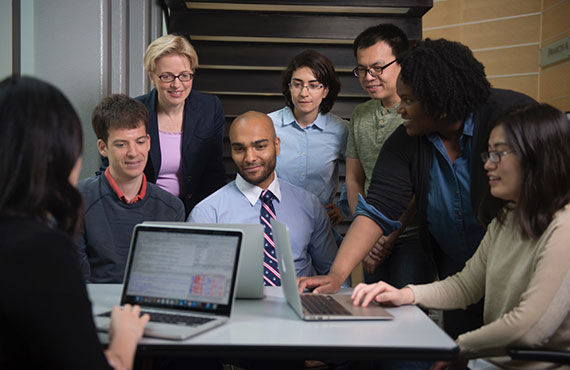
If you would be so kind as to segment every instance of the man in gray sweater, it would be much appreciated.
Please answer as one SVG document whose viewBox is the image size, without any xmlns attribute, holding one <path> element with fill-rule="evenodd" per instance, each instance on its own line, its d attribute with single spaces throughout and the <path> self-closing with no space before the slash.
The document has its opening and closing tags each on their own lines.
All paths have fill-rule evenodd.
<svg viewBox="0 0 570 370">
<path fill-rule="evenodd" d="M 117 94 L 103 99 L 93 111 L 92 125 L 97 137 L 97 147 L 101 155 L 108 158 L 110 164 L 103 173 L 80 181 L 77 186 L 83 197 L 85 214 L 83 231 L 75 242 L 85 280 L 94 283 L 121 283 L 128 255 L 132 230 L 136 224 L 146 221 L 184 221 L 185 217 L 184 207 L 180 199 L 155 185 L 146 181 L 143 171 L 146 164 L 150 147 L 150 138 L 148 134 L 148 113 L 144 105 L 125 95 Z"/>
</svg>

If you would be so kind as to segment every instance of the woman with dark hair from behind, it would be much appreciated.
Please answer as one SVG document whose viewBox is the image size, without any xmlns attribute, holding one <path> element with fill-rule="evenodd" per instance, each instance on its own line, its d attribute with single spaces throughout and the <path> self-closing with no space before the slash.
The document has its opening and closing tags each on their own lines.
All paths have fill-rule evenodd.
<svg viewBox="0 0 570 370">
<path fill-rule="evenodd" d="M 463 308 L 485 296 L 483 326 L 459 336 L 457 342 L 460 349 L 460 357 L 454 368 L 464 368 L 468 359 L 484 357 L 503 368 L 553 369 L 556 365 L 544 363 L 522 363 L 511 360 L 506 354 L 506 348 L 512 346 L 569 351 L 570 346 L 570 230 L 570 123 L 564 113 L 546 104 L 530 104 L 507 112 L 491 132 L 487 151 L 481 153 L 490 188 L 490 195 L 507 202 L 490 225 L 476 252 L 462 271 L 442 281 L 424 285 L 410 285 L 398 290 L 383 282 L 370 285 L 362 284 L 355 288 L 353 299 L 364 306 L 373 301 L 396 305 L 417 304 L 427 308 L 448 309 Z M 441 362 L 435 364 L 434 369 L 443 369 L 453 364 Z"/>
<path fill-rule="evenodd" d="M 343 218 L 342 212 L 334 203 L 339 181 L 339 163 L 344 156 L 348 134 L 348 128 L 346 122 L 330 112 L 341 87 L 340 81 L 330 59 L 315 50 L 305 50 L 292 58 L 282 76 L 281 87 L 286 103 L 284 108 L 268 114 L 273 121 L 277 135 L 280 139 L 281 151 L 277 159 L 276 173 L 278 177 L 315 194 L 327 209 L 332 226 L 338 224 Z"/>
<path fill-rule="evenodd" d="M 113 307 L 109 348 L 104 352 L 98 339 L 92 316 L 91 307 L 72 242 L 81 225 L 81 196 L 74 187 L 79 175 L 81 164 L 82 136 L 79 118 L 69 102 L 58 89 L 40 80 L 28 77 L 9 77 L 0 83 L 0 189 L 0 278 L 1 284 L 0 317 L 0 369 L 34 368 L 65 369 L 131 369 L 137 343 L 148 320 L 148 315 L 140 317 L 140 307 L 127 305 L 122 309 Z"/>
</svg>

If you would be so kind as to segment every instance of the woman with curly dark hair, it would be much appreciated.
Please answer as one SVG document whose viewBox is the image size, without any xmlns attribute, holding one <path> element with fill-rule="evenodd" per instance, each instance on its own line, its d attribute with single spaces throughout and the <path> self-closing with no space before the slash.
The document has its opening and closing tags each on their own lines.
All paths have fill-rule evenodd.
<svg viewBox="0 0 570 370">
<path fill-rule="evenodd" d="M 508 90 L 492 89 L 486 78 L 483 65 L 475 59 L 471 51 L 462 44 L 442 39 L 436 40 L 425 39 L 410 50 L 401 62 L 401 71 L 397 83 L 397 90 L 401 100 L 398 111 L 405 121 L 385 143 L 376 163 L 366 200 L 360 199 L 353 221 L 328 276 L 301 280 L 300 287 L 317 287 L 317 291 L 335 291 L 357 264 L 372 248 L 380 236 L 388 234 L 400 227 L 397 221 L 405 210 L 403 206 L 415 195 L 421 241 L 426 251 L 433 255 L 440 280 L 460 271 L 479 245 L 487 225 L 505 202 L 491 197 L 485 202 L 479 221 L 474 210 L 478 209 L 488 188 L 487 180 L 478 154 L 485 150 L 490 131 L 500 115 L 511 107 L 533 101 L 528 96 Z M 467 309 L 446 312 L 444 318 L 445 329 L 453 337 L 482 325 L 482 304 Z"/>
<path fill-rule="evenodd" d="M 107 351 L 103 351 L 94 324 L 89 300 L 72 239 L 80 229 L 82 223 L 81 196 L 75 188 L 81 165 L 82 135 L 80 121 L 74 109 L 64 95 L 51 85 L 31 77 L 9 77 L 0 83 L 0 193 L 0 280 L 0 327 L 0 369 L 85 369 L 132 368 L 137 343 L 149 316 L 140 317 L 140 307 L 127 305 L 122 310 L 117 306 L 113 308 L 111 318 L 110 341 Z"/>
<path fill-rule="evenodd" d="M 512 110 L 499 119 L 499 123 L 491 132 L 488 142 L 488 149 L 481 153 L 487 175 L 491 195 L 507 203 L 489 225 L 487 231 L 476 252 L 460 272 L 442 281 L 397 289 L 383 282 L 358 286 L 352 294 L 355 300 L 365 306 L 373 300 L 394 305 L 417 304 L 427 308 L 450 309 L 463 308 L 485 296 L 485 317 L 483 326 L 458 337 L 457 342 L 460 349 L 459 360 L 455 363 L 438 362 L 432 369 L 463 368 L 469 358 L 491 357 L 490 361 L 502 368 L 553 368 L 552 364 L 538 363 L 519 364 L 506 356 L 506 347 L 513 346 L 553 349 L 567 351 L 570 346 L 570 249 L 567 244 L 570 237 L 570 148 L 570 123 L 564 113 L 546 104 L 533 103 Z"/>
</svg>

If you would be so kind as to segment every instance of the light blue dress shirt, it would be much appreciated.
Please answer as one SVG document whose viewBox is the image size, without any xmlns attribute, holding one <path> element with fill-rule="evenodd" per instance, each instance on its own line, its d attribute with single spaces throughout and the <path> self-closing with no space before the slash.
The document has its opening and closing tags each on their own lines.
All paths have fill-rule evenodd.
<svg viewBox="0 0 570 370">
<path fill-rule="evenodd" d="M 304 128 L 298 124 L 290 107 L 285 107 L 269 114 L 281 143 L 281 151 L 277 159 L 276 173 L 281 178 L 316 195 L 323 205 L 333 201 L 336 194 L 339 180 L 339 160 L 344 158 L 348 134 L 348 127 L 346 121 L 330 113 L 324 114 L 319 113 L 315 121 L 311 124 Z"/>
<path fill-rule="evenodd" d="M 277 219 L 288 226 L 297 276 L 327 275 L 338 250 L 330 228 L 328 217 L 324 208 L 314 195 L 285 181 L 279 179 L 275 175 L 275 179 L 268 188 L 275 196 L 273 203 Z M 211 223 L 247 223 L 251 224 L 260 223 L 260 214 L 261 202 L 259 198 L 263 189 L 247 182 L 238 174 L 235 181 L 229 183 L 202 201 L 193 209 L 188 218 L 188 222 Z"/>
<path fill-rule="evenodd" d="M 464 123 L 464 128 L 460 140 L 460 156 L 451 164 L 447 151 L 439 135 L 435 133 L 427 135 L 427 139 L 433 144 L 434 148 L 432 162 L 430 170 L 430 183 L 428 197 L 427 213 L 428 227 L 430 232 L 446 255 L 455 261 L 462 262 L 468 260 L 476 250 L 485 232 L 484 228 L 477 222 L 476 215 L 472 207 L 470 189 L 473 128 L 473 114 L 470 114 Z"/>
</svg>

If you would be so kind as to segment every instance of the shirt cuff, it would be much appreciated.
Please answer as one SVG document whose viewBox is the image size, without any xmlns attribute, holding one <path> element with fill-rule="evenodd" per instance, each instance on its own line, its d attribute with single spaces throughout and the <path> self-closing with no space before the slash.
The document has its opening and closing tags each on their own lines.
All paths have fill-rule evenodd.
<svg viewBox="0 0 570 370">
<path fill-rule="evenodd" d="M 385 216 L 379 211 L 371 205 L 366 202 L 360 193 L 358 195 L 358 202 L 354 213 L 354 217 L 361 215 L 368 217 L 374 221 L 383 229 L 384 235 L 388 236 L 393 232 L 401 228 L 402 224 L 398 221 L 394 221 L 389 219 Z"/>
</svg>

